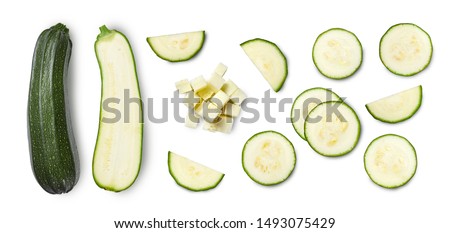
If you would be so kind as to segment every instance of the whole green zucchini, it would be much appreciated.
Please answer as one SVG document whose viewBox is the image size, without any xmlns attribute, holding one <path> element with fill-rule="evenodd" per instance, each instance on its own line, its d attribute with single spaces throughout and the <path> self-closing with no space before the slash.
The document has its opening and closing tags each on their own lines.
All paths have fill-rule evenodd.
<svg viewBox="0 0 450 233">
<path fill-rule="evenodd" d="M 72 43 L 69 36 L 69 31 L 65 25 L 59 23 L 52 27 L 43 31 L 40 35 L 36 44 L 33 58 L 28 100 L 28 133 L 31 164 L 34 175 L 37 181 L 42 188 L 49 193 L 54 194 L 68 193 L 75 186 L 79 178 L 79 159 L 75 140 L 72 129 L 69 110 L 66 81 L 71 53 Z"/>
</svg>

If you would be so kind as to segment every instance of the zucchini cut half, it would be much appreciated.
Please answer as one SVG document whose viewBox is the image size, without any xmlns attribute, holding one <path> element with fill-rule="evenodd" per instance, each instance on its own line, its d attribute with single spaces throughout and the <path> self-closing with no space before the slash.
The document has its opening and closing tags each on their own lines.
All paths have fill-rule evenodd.
<svg viewBox="0 0 450 233">
<path fill-rule="evenodd" d="M 107 190 L 118 192 L 126 189 L 132 185 L 138 176 L 140 168 L 142 155 L 143 135 L 143 121 L 142 101 L 133 102 L 125 104 L 125 98 L 141 100 L 140 91 L 133 53 L 130 45 L 126 37 L 121 33 L 115 30 L 110 30 L 105 26 L 101 26 L 99 34 L 95 43 L 95 50 L 101 74 L 102 86 L 101 106 L 108 102 L 112 102 L 108 104 L 109 110 L 101 107 L 98 133 L 94 153 L 92 169 L 95 182 L 100 187 Z M 126 92 L 129 92 L 126 98 Z"/>
<path fill-rule="evenodd" d="M 245 143 L 242 154 L 242 162 L 243 168 L 247 175 L 254 181 L 259 184 L 267 186 L 273 185 L 281 183 L 287 179 L 295 168 L 296 162 L 296 155 L 295 150 L 291 142 L 283 135 L 275 131 L 264 131 L 254 135 Z"/>
<path fill-rule="evenodd" d="M 162 59 L 171 62 L 180 62 L 188 60 L 195 56 L 202 48 L 204 43 L 205 37 L 205 31 L 193 31 L 195 32 L 190 32 L 160 36 L 150 37 L 146 38 L 148 43 L 155 54 Z"/>
<path fill-rule="evenodd" d="M 374 139 L 368 146 L 364 156 L 364 163 L 365 169 L 368 175 L 373 182 L 378 185 L 385 188 L 396 188 L 404 185 L 410 181 L 416 172 L 417 166 L 417 158 L 415 149 L 411 143 L 405 138 L 401 136 L 393 134 L 386 134 Z"/>
<path fill-rule="evenodd" d="M 304 127 L 304 123 L 306 118 L 310 111 L 316 107 L 319 103 L 330 101 L 341 101 L 340 97 L 335 93 L 329 89 L 321 88 L 322 87 L 317 87 L 306 90 L 299 95 L 295 100 L 292 106 L 291 111 L 291 122 L 295 130 L 300 137 L 305 140 Z"/>
<path fill-rule="evenodd" d="M 339 101 L 331 101 L 327 102 L 324 102 L 318 105 L 309 113 L 305 121 L 305 137 L 311 148 L 321 155 L 332 157 L 340 156 L 350 153 L 356 146 L 360 137 L 360 130 L 361 128 L 359 119 L 355 111 L 350 106 L 343 102 Z"/>
<path fill-rule="evenodd" d="M 224 174 L 193 161 L 186 158 L 173 152 L 169 151 L 168 154 L 168 165 L 170 174 L 178 185 L 189 190 L 194 191 L 203 191 L 215 188 L 219 184 L 223 178 Z"/>
<path fill-rule="evenodd" d="M 432 58 L 433 48 L 431 39 L 428 33 L 418 26 L 411 23 L 400 23 L 402 24 L 397 24 L 389 28 L 380 40 L 379 53 L 380 58 L 384 66 L 391 72 L 397 75 L 404 76 L 412 76 L 424 70 L 429 64 Z"/>
<path fill-rule="evenodd" d="M 267 40 L 259 38 L 255 38 L 241 43 L 241 47 L 266 80 L 270 85 L 275 92 L 278 92 L 282 87 L 287 77 L 288 73 L 288 67 L 286 58 L 279 48 L 276 44 Z"/>
<path fill-rule="evenodd" d="M 313 62 L 320 73 L 326 77 L 333 79 L 343 79 L 351 76 L 358 70 L 362 63 L 363 55 L 362 45 L 354 33 L 341 28 L 332 28 L 320 34 L 315 41 L 313 48 Z"/>
<path fill-rule="evenodd" d="M 367 104 L 366 103 L 366 108 L 371 115 L 376 119 L 383 122 L 390 123 L 396 123 L 404 121 L 412 117 L 419 109 L 421 105 L 422 101 L 422 87 L 420 84 L 419 86 L 403 91 Z"/>
</svg>

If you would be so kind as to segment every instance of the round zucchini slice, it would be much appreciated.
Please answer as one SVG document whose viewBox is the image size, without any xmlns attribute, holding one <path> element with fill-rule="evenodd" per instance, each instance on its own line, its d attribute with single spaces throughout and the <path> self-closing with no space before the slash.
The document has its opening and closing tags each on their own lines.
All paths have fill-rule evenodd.
<svg viewBox="0 0 450 233">
<path fill-rule="evenodd" d="M 396 188 L 404 185 L 409 182 L 416 172 L 417 166 L 417 158 L 415 149 L 411 143 L 405 138 L 401 136 L 393 134 L 386 134 L 374 139 L 369 145 L 364 156 L 364 163 L 365 169 L 368 175 L 373 182 L 378 185 L 385 188 Z"/>
<path fill-rule="evenodd" d="M 362 45 L 354 33 L 341 28 L 332 28 L 320 34 L 316 40 L 313 47 L 313 61 L 318 71 L 326 77 L 333 79 L 343 79 L 351 76 L 358 70 L 362 63 L 363 55 Z"/>
<path fill-rule="evenodd" d="M 259 184 L 268 186 L 281 183 L 287 179 L 295 168 L 296 160 L 296 155 L 295 150 L 291 142 L 283 135 L 275 131 L 264 131 L 254 135 L 248 140 L 244 146 L 242 154 L 242 161 L 243 169 L 252 180 Z"/>
<path fill-rule="evenodd" d="M 402 24 L 397 24 L 389 28 L 380 40 L 379 53 L 380 58 L 384 66 L 391 72 L 397 75 L 404 76 L 412 76 L 424 70 L 429 64 L 432 58 L 433 48 L 431 39 L 427 32 L 415 24 L 407 23 L 400 23 Z"/>
<path fill-rule="evenodd" d="M 343 102 L 339 101 L 331 101 L 327 102 L 324 102 L 318 105 L 309 113 L 305 121 L 305 137 L 311 148 L 321 155 L 333 157 L 345 155 L 352 151 L 356 146 L 360 137 L 360 130 L 361 128 L 359 119 L 355 111 L 349 106 Z"/>
<path fill-rule="evenodd" d="M 327 89 L 320 87 L 315 87 L 317 88 L 312 88 L 304 91 L 296 98 L 292 106 L 291 111 L 291 121 L 295 130 L 300 137 L 305 140 L 304 127 L 304 123 L 306 118 L 310 111 L 314 108 L 319 104 L 323 102 L 330 101 L 341 101 L 340 97 L 335 93 L 329 89 Z"/>
</svg>

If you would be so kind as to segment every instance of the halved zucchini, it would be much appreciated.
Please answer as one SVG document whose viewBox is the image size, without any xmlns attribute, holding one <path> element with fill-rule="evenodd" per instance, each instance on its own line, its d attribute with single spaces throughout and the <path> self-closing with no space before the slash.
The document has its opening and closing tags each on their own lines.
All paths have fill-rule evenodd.
<svg viewBox="0 0 450 233">
<path fill-rule="evenodd" d="M 429 64 L 432 58 L 433 48 L 431 39 L 427 32 L 415 24 L 407 23 L 400 23 L 402 24 L 397 24 L 389 28 L 380 40 L 379 53 L 380 58 L 384 66 L 392 73 L 403 76 L 412 76 L 424 70 Z"/>
<path fill-rule="evenodd" d="M 369 112 L 374 118 L 383 122 L 390 123 L 396 123 L 404 121 L 410 118 L 417 112 L 421 105 L 422 99 L 422 87 L 420 84 L 419 86 L 403 91 L 367 104 L 366 103 L 366 107 Z"/>
<path fill-rule="evenodd" d="M 311 148 L 321 155 L 333 157 L 345 155 L 353 150 L 356 146 L 360 137 L 360 121 L 355 111 L 349 106 L 343 102 L 339 101 L 327 101 L 316 106 L 308 115 L 305 121 L 305 137 Z"/>
<path fill-rule="evenodd" d="M 186 158 L 173 152 L 169 151 L 168 156 L 168 163 L 169 171 L 171 175 L 178 185 L 189 190 L 194 191 L 203 191 L 215 188 L 219 184 L 223 178 L 224 174 L 193 161 Z"/>
<path fill-rule="evenodd" d="M 204 43 L 205 37 L 205 31 L 197 31 L 193 32 L 190 32 L 160 36 L 150 37 L 147 38 L 147 41 L 155 54 L 162 59 L 171 62 L 179 62 L 188 60 L 195 56 L 202 48 Z"/>
<path fill-rule="evenodd" d="M 316 107 L 320 103 L 328 101 L 337 101 L 341 100 L 340 97 L 329 89 L 321 88 L 322 87 L 317 87 L 306 90 L 299 95 L 295 100 L 292 106 L 291 111 L 291 121 L 295 130 L 299 136 L 303 139 L 305 139 L 304 128 L 304 123 L 306 118 L 310 111 Z"/>
<path fill-rule="evenodd" d="M 417 164 L 417 159 L 416 152 L 412 144 L 405 138 L 401 136 L 393 134 L 387 134 L 374 139 L 369 145 L 364 156 L 364 163 L 365 169 L 371 180 L 378 185 L 385 188 L 396 188 L 404 185 L 409 182 L 416 172 Z"/>
<path fill-rule="evenodd" d="M 318 71 L 326 77 L 334 79 L 344 79 L 354 74 L 358 70 L 361 65 L 363 57 L 363 52 L 361 44 L 355 34 L 347 30 L 340 28 L 332 28 L 320 34 L 316 40 L 313 47 L 313 61 Z"/>
<path fill-rule="evenodd" d="M 242 43 L 240 45 L 246 54 L 254 64 L 275 92 L 279 91 L 283 85 L 288 74 L 288 69 L 287 62 L 286 58 L 277 45 L 272 42 L 268 41 L 264 39 L 256 38 Z"/>
<path fill-rule="evenodd" d="M 101 73 L 102 83 L 102 91 L 100 117 L 99 126 L 93 161 L 93 174 L 96 184 L 100 187 L 107 190 L 119 192 L 126 189 L 132 185 L 137 178 L 140 168 L 142 153 L 143 131 L 143 119 L 142 104 L 137 74 L 136 72 L 134 56 L 127 38 L 121 33 L 115 30 L 110 30 L 103 25 L 95 43 L 95 50 Z M 111 102 L 106 106 L 116 111 L 109 111 L 104 108 L 105 101 Z M 130 102 L 126 104 L 125 98 L 140 100 L 137 102 Z M 125 97 L 127 92 L 129 96 Z"/>
<path fill-rule="evenodd" d="M 295 168 L 296 160 L 296 155 L 295 150 L 291 142 L 283 135 L 274 131 L 264 131 L 254 135 L 248 140 L 244 146 L 242 154 L 242 161 L 243 169 L 252 180 L 259 184 L 268 186 L 281 183 L 287 179 Z"/>
</svg>

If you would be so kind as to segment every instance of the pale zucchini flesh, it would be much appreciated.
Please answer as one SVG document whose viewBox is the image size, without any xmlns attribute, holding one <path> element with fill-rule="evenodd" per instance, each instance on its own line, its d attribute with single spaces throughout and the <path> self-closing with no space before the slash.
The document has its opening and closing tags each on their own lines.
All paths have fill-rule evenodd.
<svg viewBox="0 0 450 233">
<path fill-rule="evenodd" d="M 320 73 L 329 78 L 336 79 L 344 79 L 354 74 L 358 70 L 362 63 L 363 55 L 361 43 L 354 33 L 341 28 L 332 28 L 320 34 L 316 40 L 313 49 L 313 61 Z"/>
<path fill-rule="evenodd" d="M 129 42 L 123 34 L 115 30 L 110 30 L 103 26 L 95 44 L 95 50 L 101 73 L 102 81 L 102 90 L 101 105 L 106 100 L 116 98 L 121 101 L 119 103 L 109 104 L 109 107 L 114 108 L 122 114 L 119 120 L 113 112 L 105 111 L 101 106 L 98 135 L 94 153 L 93 164 L 93 173 L 94 179 L 98 186 L 104 189 L 118 192 L 126 189 L 132 185 L 137 177 L 140 169 L 142 150 L 143 131 L 142 112 L 142 102 L 129 104 L 129 111 L 125 111 L 124 98 L 125 92 L 129 90 L 129 98 L 134 98 L 141 99 L 134 58 Z"/>
<path fill-rule="evenodd" d="M 380 58 L 384 66 L 390 71 L 395 74 L 403 76 L 412 76 L 424 70 L 429 64 L 432 58 L 433 48 L 431 39 L 427 32 L 415 24 L 407 23 L 400 23 L 402 24 L 397 24 L 388 29 L 387 31 L 380 40 L 379 53 Z"/>
<path fill-rule="evenodd" d="M 259 184 L 268 186 L 278 184 L 284 182 L 291 174 L 295 167 L 296 161 L 296 155 L 295 150 L 291 142 L 283 135 L 274 131 L 264 131 L 254 135 L 248 140 L 244 146 L 242 154 L 242 161 L 243 169 L 252 180 Z"/>
<path fill-rule="evenodd" d="M 340 97 L 335 93 L 329 89 L 321 88 L 322 87 L 317 87 L 306 90 L 299 95 L 295 100 L 292 106 L 291 111 L 291 122 L 295 130 L 299 136 L 303 139 L 305 139 L 304 128 L 304 123 L 306 118 L 310 111 L 316 107 L 320 103 L 328 101 L 339 101 Z"/>
<path fill-rule="evenodd" d="M 286 58 L 277 45 L 272 42 L 263 39 L 257 38 L 242 43 L 241 46 L 244 51 L 266 80 L 270 85 L 275 92 L 277 92 L 280 90 L 284 83 L 288 74 L 288 67 Z"/>
<path fill-rule="evenodd" d="M 369 145 L 364 156 L 364 163 L 365 169 L 371 180 L 378 185 L 385 188 L 396 188 L 404 185 L 410 181 L 416 172 L 417 164 L 417 158 L 415 149 L 411 143 L 405 138 L 401 136 L 392 134 L 387 134 L 374 139 Z"/>
<path fill-rule="evenodd" d="M 174 62 L 179 62 L 188 60 L 195 56 L 202 48 L 204 43 L 205 37 L 205 31 L 196 31 L 194 32 L 190 32 L 160 36 L 150 37 L 147 38 L 147 41 L 155 54 L 162 59 L 167 61 Z"/>
<path fill-rule="evenodd" d="M 365 106 L 369 112 L 374 118 L 383 122 L 390 123 L 396 123 L 404 121 L 412 117 L 419 109 L 421 105 L 422 101 L 422 86 L 417 86 L 409 89 L 375 101 L 370 103 Z"/>
<path fill-rule="evenodd" d="M 308 115 L 305 121 L 305 137 L 311 148 L 321 155 L 333 157 L 345 155 L 352 151 L 356 146 L 360 137 L 360 121 L 355 111 L 349 106 L 343 102 L 339 101 L 331 101 L 327 102 L 324 102 L 316 106 Z"/>
<path fill-rule="evenodd" d="M 173 152 L 169 151 L 168 156 L 168 161 L 169 171 L 171 175 L 178 185 L 189 190 L 194 191 L 203 191 L 215 188 L 219 184 L 223 178 L 224 174 L 184 157 Z"/>
</svg>

